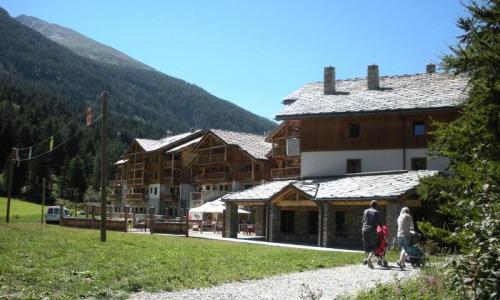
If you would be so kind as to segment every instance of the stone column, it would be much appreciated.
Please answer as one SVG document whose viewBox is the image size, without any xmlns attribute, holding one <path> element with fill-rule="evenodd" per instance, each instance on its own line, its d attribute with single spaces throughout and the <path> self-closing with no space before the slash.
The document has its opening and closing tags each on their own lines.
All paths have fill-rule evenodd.
<svg viewBox="0 0 500 300">
<path fill-rule="evenodd" d="M 233 238 L 237 238 L 238 226 L 238 206 L 236 203 L 226 202 L 225 223 L 225 227 L 226 236 L 224 237 Z"/>
<path fill-rule="evenodd" d="M 266 239 L 270 242 L 277 241 L 280 230 L 280 218 L 281 216 L 279 208 L 272 204 L 269 204 L 268 208 L 269 212 L 268 229 L 268 239 Z"/>
<path fill-rule="evenodd" d="M 264 220 L 265 216 L 264 215 L 264 210 L 265 212 L 264 206 L 258 206 L 256 207 L 255 216 L 255 227 L 256 225 L 255 231 L 255 235 L 258 236 L 263 236 L 264 234 Z"/>
<path fill-rule="evenodd" d="M 388 203 L 386 207 L 386 222 L 388 229 L 389 232 L 388 237 L 389 246 L 393 246 L 394 244 L 394 238 L 396 237 L 397 233 L 397 220 L 399 212 L 399 207 L 398 203 Z"/>
<path fill-rule="evenodd" d="M 334 243 L 335 239 L 335 207 L 327 203 L 322 203 L 320 207 L 320 216 L 323 220 L 320 220 L 320 224 L 321 228 L 318 234 L 321 234 L 321 247 L 332 247 Z"/>
</svg>

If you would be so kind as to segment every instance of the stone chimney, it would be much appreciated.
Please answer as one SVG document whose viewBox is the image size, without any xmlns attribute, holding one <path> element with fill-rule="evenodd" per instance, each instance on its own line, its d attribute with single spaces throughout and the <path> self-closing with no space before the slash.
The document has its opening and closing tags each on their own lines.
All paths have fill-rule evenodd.
<svg viewBox="0 0 500 300">
<path fill-rule="evenodd" d="M 331 95 L 335 94 L 335 68 L 331 66 L 329 66 L 324 68 L 324 94 L 327 95 Z"/>
<path fill-rule="evenodd" d="M 376 90 L 380 88 L 379 81 L 379 70 L 378 65 L 374 65 L 376 64 L 372 65 L 368 65 L 367 79 L 368 87 L 369 90 Z"/>
<path fill-rule="evenodd" d="M 435 73 L 436 73 L 436 65 L 434 64 L 427 64 L 426 67 L 426 73 L 430 74 Z"/>
</svg>

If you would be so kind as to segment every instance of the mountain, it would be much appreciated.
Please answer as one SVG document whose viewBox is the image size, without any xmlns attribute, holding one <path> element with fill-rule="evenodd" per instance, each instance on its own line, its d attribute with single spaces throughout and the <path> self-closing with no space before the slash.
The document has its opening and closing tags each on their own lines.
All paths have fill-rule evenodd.
<svg viewBox="0 0 500 300">
<path fill-rule="evenodd" d="M 45 21 L 31 16 L 21 15 L 15 18 L 15 19 L 21 23 L 39 32 L 49 39 L 70 49 L 79 55 L 96 61 L 101 62 L 124 66 L 135 67 L 147 70 L 154 70 L 153 68 L 138 61 L 115 49 L 91 39 L 71 29 L 51 23 Z"/>
<path fill-rule="evenodd" d="M 61 96 L 67 100 L 79 103 L 83 106 L 103 90 L 107 90 L 111 93 L 110 108 L 113 116 L 143 122 L 162 132 L 169 130 L 175 132 L 187 130 L 191 128 L 216 128 L 257 133 L 262 133 L 274 127 L 276 123 L 245 110 L 228 101 L 217 98 L 197 86 L 159 72 L 131 66 L 104 63 L 77 55 L 71 50 L 56 43 L 35 31 L 10 18 L 6 11 L 2 9 L 0 13 L 0 82 L 10 81 L 24 88 L 43 88 Z"/>
<path fill-rule="evenodd" d="M 108 130 L 109 142 L 109 175 L 113 176 L 111 165 L 121 154 L 134 137 L 160 138 L 167 130 L 175 133 L 195 128 L 216 128 L 261 134 L 277 126 L 274 122 L 245 110 L 232 103 L 214 96 L 197 86 L 142 66 L 107 63 L 80 55 L 68 48 L 57 43 L 38 32 L 10 17 L 6 11 L 0 8 L 0 172 L 0 194 L 5 193 L 7 156 L 12 152 L 12 147 L 29 147 L 20 152 L 20 158 L 41 157 L 22 164 L 15 169 L 14 194 L 27 193 L 25 198 L 40 199 L 40 189 L 34 178 L 50 176 L 54 183 L 54 190 L 62 192 L 67 181 L 68 171 L 74 159 L 83 160 L 87 183 L 95 189 L 99 186 L 99 124 L 86 128 L 82 111 L 88 106 L 92 106 L 96 118 L 100 113 L 98 95 L 105 90 L 110 93 L 108 108 L 110 113 Z M 47 155 L 43 155 L 50 147 L 48 141 L 53 139 L 54 149 Z M 32 149 L 28 146 L 46 140 Z M 66 141 L 61 147 L 56 146 Z"/>
</svg>

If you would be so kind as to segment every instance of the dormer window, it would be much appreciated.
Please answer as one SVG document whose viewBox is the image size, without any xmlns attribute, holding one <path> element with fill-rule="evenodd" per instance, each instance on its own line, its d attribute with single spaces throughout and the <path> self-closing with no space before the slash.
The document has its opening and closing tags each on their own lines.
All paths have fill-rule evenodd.
<svg viewBox="0 0 500 300">
<path fill-rule="evenodd" d="M 360 138 L 360 124 L 349 124 L 347 133 L 347 137 L 350 139 Z"/>
<path fill-rule="evenodd" d="M 423 136 L 425 133 L 425 126 L 424 122 L 420 122 L 420 121 L 418 122 L 414 122 L 413 125 L 413 136 Z"/>
</svg>

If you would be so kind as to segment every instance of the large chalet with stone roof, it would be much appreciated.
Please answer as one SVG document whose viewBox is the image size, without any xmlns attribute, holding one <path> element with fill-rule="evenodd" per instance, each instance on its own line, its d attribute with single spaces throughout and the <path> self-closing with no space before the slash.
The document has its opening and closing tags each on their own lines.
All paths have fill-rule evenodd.
<svg viewBox="0 0 500 300">
<path fill-rule="evenodd" d="M 324 81 L 307 84 L 284 99 L 284 108 L 275 117 L 283 123 L 266 138 L 273 145 L 269 157 L 275 166 L 271 171 L 271 177 L 282 181 L 265 184 L 249 190 L 224 196 L 226 203 L 226 235 L 235 238 L 236 224 L 235 210 L 237 205 L 256 206 L 257 227 L 268 241 L 296 241 L 313 243 L 325 247 L 338 246 L 359 247 L 361 243 L 361 219 L 363 211 L 371 200 L 378 200 L 381 205 L 381 212 L 389 228 L 391 238 L 396 232 L 396 218 L 401 207 L 409 206 L 418 218 L 421 213 L 421 204 L 415 194 L 415 189 L 422 177 L 431 176 L 447 168 L 448 162 L 446 158 L 433 155 L 427 148 L 434 121 L 449 122 L 458 117 L 460 104 L 467 99 L 466 89 L 467 77 L 436 73 L 434 65 L 428 65 L 426 74 L 391 76 L 379 76 L 378 66 L 370 65 L 366 78 L 335 80 L 335 67 L 326 67 L 324 71 Z"/>
<path fill-rule="evenodd" d="M 156 214 L 179 216 L 189 209 L 218 198 L 226 203 L 223 236 L 237 238 L 239 218 L 237 206 L 244 206 L 251 212 L 257 235 L 264 236 L 267 241 L 287 241 L 313 244 L 324 247 L 359 247 L 361 243 L 361 220 L 363 211 L 371 200 L 379 200 L 381 213 L 389 228 L 391 238 L 396 233 L 396 218 L 401 207 L 409 206 L 417 220 L 422 214 L 421 203 L 414 192 L 421 179 L 447 169 L 448 159 L 430 153 L 428 145 L 434 122 L 450 122 L 459 116 L 460 106 L 467 98 L 467 77 L 435 72 L 435 65 L 428 65 L 425 74 L 380 76 L 378 65 L 369 65 L 366 78 L 336 80 L 334 67 L 324 68 L 324 81 L 307 84 L 283 99 L 284 108 L 275 116 L 282 123 L 266 136 L 215 129 L 181 134 L 158 140 L 136 139 L 123 158 L 117 164 L 117 181 L 113 181 L 115 208 L 130 206 L 134 212 L 146 213 L 146 208 L 153 208 Z"/>
</svg>

